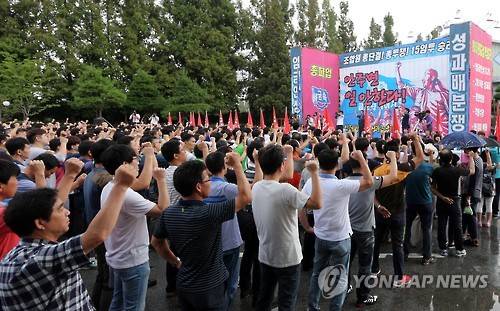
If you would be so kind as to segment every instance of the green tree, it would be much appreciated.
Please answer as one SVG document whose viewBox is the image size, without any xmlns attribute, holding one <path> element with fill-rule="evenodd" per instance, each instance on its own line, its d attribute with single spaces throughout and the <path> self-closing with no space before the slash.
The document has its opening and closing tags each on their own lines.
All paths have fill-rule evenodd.
<svg viewBox="0 0 500 311">
<path fill-rule="evenodd" d="M 389 12 L 384 18 L 384 30 L 382 38 L 382 45 L 385 47 L 396 45 L 397 41 L 397 34 L 395 35 L 393 31 L 394 21 L 392 16 L 391 16 Z"/>
<path fill-rule="evenodd" d="M 357 49 L 356 37 L 354 34 L 354 25 L 352 21 L 348 16 L 349 6 L 347 1 L 340 1 L 340 11 L 338 31 L 338 35 L 343 47 L 343 52 L 349 52 L 356 51 Z"/>
<path fill-rule="evenodd" d="M 373 16 L 370 23 L 370 31 L 368 37 L 364 42 L 363 45 L 364 49 L 371 49 L 378 48 L 382 46 L 381 37 L 382 36 L 381 25 L 377 24 L 374 19 Z"/>
<path fill-rule="evenodd" d="M 122 107 L 126 99 L 126 95 L 118 88 L 114 84 L 113 80 L 104 76 L 101 69 L 91 66 L 84 66 L 80 76 L 76 81 L 73 93 L 74 100 L 72 104 L 73 108 L 91 110 L 95 111 L 97 116 L 102 116 L 103 109 L 112 108 L 117 108 Z"/>
<path fill-rule="evenodd" d="M 321 24 L 320 13 L 318 4 L 318 0 L 310 0 L 308 1 L 306 17 L 307 15 L 307 22 L 306 43 L 309 47 L 313 47 L 318 48 L 321 42 L 321 34 L 320 30 Z"/>
<path fill-rule="evenodd" d="M 187 76 L 194 81 L 211 95 L 209 104 L 216 110 L 221 109 L 226 109 L 235 105 L 238 92 L 238 86 L 236 76 L 236 70 L 241 59 L 236 53 L 235 42 L 236 14 L 234 6 L 229 0 L 217 1 L 173 0 L 163 2 L 163 13 L 166 18 L 161 19 L 161 27 L 160 44 L 153 58 L 158 59 L 157 66 L 169 66 L 168 72 L 174 75 L 179 68 L 185 69 Z"/>
<path fill-rule="evenodd" d="M 307 18 L 306 14 L 307 8 L 307 4 L 306 0 L 299 0 L 296 7 L 298 24 L 298 28 L 295 32 L 294 36 L 296 45 L 304 46 L 306 45 L 307 35 Z"/>
<path fill-rule="evenodd" d="M 127 96 L 126 106 L 131 109 L 144 111 L 146 110 L 150 111 L 154 110 L 161 109 L 164 102 L 164 100 L 159 91 L 155 81 L 155 78 L 143 70 L 139 69 L 132 79 Z"/>
<path fill-rule="evenodd" d="M 211 110 L 211 106 L 207 104 L 211 99 L 209 94 L 187 75 L 186 71 L 182 70 L 177 73 L 173 90 L 171 96 L 166 99 L 162 114 L 165 115 L 169 112 L 186 112 Z"/>
<path fill-rule="evenodd" d="M 324 0 L 322 4 L 322 8 L 321 21 L 322 29 L 321 33 L 323 36 L 323 48 L 328 51 L 339 54 L 343 52 L 343 48 L 342 43 L 339 39 L 337 28 L 337 16 L 333 8 L 331 8 L 329 0 Z"/>
<path fill-rule="evenodd" d="M 54 106 L 55 105 L 46 101 L 50 95 L 50 89 L 44 87 L 44 75 L 36 61 L 28 59 L 21 61 L 15 61 L 11 58 L 6 58 L 0 65 L 0 92 L 2 99 L 10 101 L 11 105 L 7 111 L 12 114 L 22 114 L 25 119 L 41 112 L 44 110 Z"/>
<path fill-rule="evenodd" d="M 287 42 L 286 22 L 284 8 L 279 0 L 261 0 L 253 4 L 258 10 L 255 20 L 257 29 L 256 36 L 256 44 L 254 52 L 256 59 L 252 64 L 251 69 L 252 80 L 249 85 L 248 95 L 252 109 L 265 108 L 270 109 L 273 105 L 279 110 L 290 102 L 290 70 L 289 49 Z"/>
</svg>

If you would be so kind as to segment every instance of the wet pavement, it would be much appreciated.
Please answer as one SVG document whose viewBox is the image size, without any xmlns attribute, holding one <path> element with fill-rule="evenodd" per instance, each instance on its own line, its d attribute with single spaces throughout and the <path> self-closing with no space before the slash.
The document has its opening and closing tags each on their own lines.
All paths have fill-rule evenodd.
<svg viewBox="0 0 500 311">
<path fill-rule="evenodd" d="M 383 285 L 372 289 L 371 293 L 378 296 L 379 300 L 375 305 L 365 307 L 364 310 L 402 310 L 406 311 L 421 310 L 460 310 L 467 311 L 500 310 L 500 258 L 499 253 L 500 221 L 497 217 L 492 228 L 488 229 L 482 228 L 480 238 L 480 246 L 476 248 L 466 247 L 467 254 L 464 258 L 448 257 L 442 257 L 438 255 L 436 233 L 434 228 L 433 247 L 436 262 L 427 266 L 420 265 L 420 258 L 418 254 L 411 254 L 404 271 L 413 277 L 412 283 L 406 288 L 389 288 Z M 148 289 L 146 305 L 146 310 L 180 310 L 175 297 L 166 297 L 165 290 L 165 262 L 151 250 L 150 255 L 152 269 L 150 279 L 156 279 L 158 284 Z M 390 244 L 384 244 L 382 250 L 380 262 L 382 279 L 393 273 L 392 256 L 390 252 Z M 307 295 L 309 280 L 311 272 L 302 272 L 299 295 L 297 299 L 297 310 L 307 310 Z M 231 310 L 239 310 L 243 311 L 252 310 L 250 296 L 240 301 L 239 290 Z M 91 294 L 97 270 L 82 270 L 81 273 L 88 290 Z M 344 306 L 344 310 L 359 310 L 355 307 L 356 297 L 354 292 L 347 296 Z M 322 299 L 321 310 L 328 310 L 328 300 Z M 357 271 L 356 260 L 351 268 Z M 423 282 L 426 282 L 425 288 L 418 288 Z M 475 289 L 471 285 L 477 281 Z M 447 286 L 453 288 L 443 288 Z"/>
</svg>

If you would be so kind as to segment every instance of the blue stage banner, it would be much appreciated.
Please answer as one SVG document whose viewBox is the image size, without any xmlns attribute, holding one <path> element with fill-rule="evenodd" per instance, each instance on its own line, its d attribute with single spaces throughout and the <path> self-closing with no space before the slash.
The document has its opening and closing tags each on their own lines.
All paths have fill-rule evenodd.
<svg viewBox="0 0 500 311">
<path fill-rule="evenodd" d="M 463 23 L 461 24 L 454 24 L 450 26 L 450 33 L 449 37 L 450 43 L 450 53 L 449 57 L 450 75 L 450 99 L 449 122 L 450 132 L 458 132 L 467 131 L 468 120 L 469 84 L 469 60 L 470 23 Z"/>
<path fill-rule="evenodd" d="M 297 47 L 290 49 L 291 63 L 291 110 L 292 114 L 296 114 L 298 116 L 298 120 L 302 121 L 303 114 L 302 91 L 302 82 L 301 59 L 301 49 Z"/>
</svg>

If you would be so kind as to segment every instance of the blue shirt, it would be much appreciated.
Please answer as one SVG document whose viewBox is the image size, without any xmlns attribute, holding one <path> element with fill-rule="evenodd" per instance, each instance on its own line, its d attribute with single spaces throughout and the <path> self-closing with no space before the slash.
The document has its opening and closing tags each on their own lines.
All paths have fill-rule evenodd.
<svg viewBox="0 0 500 311">
<path fill-rule="evenodd" d="M 211 182 L 211 190 L 209 196 L 204 201 L 205 203 L 210 204 L 221 203 L 231 199 L 235 199 L 238 193 L 238 189 L 237 185 L 229 183 L 223 178 L 215 176 L 210 178 Z M 222 223 L 222 250 L 225 251 L 240 247 L 243 243 L 240 232 L 237 217 L 233 217 L 233 218 Z"/>
<path fill-rule="evenodd" d="M 431 164 L 423 162 L 406 178 L 406 200 L 407 204 L 432 204 L 432 194 L 431 189 L 430 178 L 433 172 L 433 167 Z"/>
</svg>

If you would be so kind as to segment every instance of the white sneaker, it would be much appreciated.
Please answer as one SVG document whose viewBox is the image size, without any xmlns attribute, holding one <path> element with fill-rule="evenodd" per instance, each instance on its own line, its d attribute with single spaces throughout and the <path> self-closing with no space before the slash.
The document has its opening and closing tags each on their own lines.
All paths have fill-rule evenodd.
<svg viewBox="0 0 500 311">
<path fill-rule="evenodd" d="M 462 257 L 466 255 L 467 254 L 465 249 L 461 250 L 457 250 L 455 253 L 455 256 L 458 257 Z"/>
</svg>

